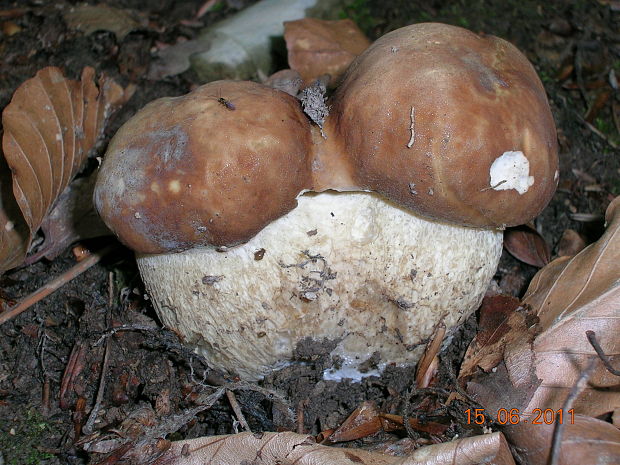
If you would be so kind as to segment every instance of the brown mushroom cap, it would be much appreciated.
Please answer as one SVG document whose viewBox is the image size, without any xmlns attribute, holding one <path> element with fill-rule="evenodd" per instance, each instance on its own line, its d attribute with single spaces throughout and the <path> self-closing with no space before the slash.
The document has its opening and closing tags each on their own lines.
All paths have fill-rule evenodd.
<svg viewBox="0 0 620 465">
<path fill-rule="evenodd" d="M 308 121 L 295 97 L 256 83 L 220 81 L 210 83 L 183 97 L 160 99 L 148 105 L 123 126 L 111 142 L 102 167 L 95 194 L 95 203 L 105 222 L 125 244 L 140 253 L 179 252 L 197 246 L 232 246 L 249 240 L 271 222 L 295 208 L 297 196 L 305 190 L 372 190 L 425 218 L 478 228 L 499 228 L 531 221 L 549 201 L 557 184 L 557 143 L 554 123 L 542 85 L 529 61 L 510 43 L 492 36 L 482 37 L 464 29 L 443 24 L 427 23 L 405 27 L 381 37 L 354 62 L 330 103 L 332 109 L 324 127 L 326 141 Z"/>
<path fill-rule="evenodd" d="M 95 204 L 105 222 L 127 246 L 140 253 L 157 253 L 179 251 L 201 245 L 228 246 L 247 241 L 268 224 L 296 207 L 296 195 L 311 183 L 309 153 L 311 134 L 308 121 L 302 112 L 296 99 L 285 93 L 251 82 L 216 81 L 201 87 L 186 96 L 159 99 L 146 106 L 121 128 L 110 143 L 100 174 L 95 193 Z"/>
<path fill-rule="evenodd" d="M 442 24 L 426 23 L 405 27 L 382 36 L 354 62 L 335 94 L 325 130 L 329 137 L 339 139 L 344 147 L 349 175 L 359 187 L 375 191 L 426 217 L 474 227 L 498 227 L 525 223 L 537 215 L 549 201 L 557 184 L 557 147 L 555 127 L 543 87 L 529 61 L 510 43 L 493 36 L 480 36 L 464 29 Z M 516 153 L 516 157 L 506 157 L 507 164 L 530 164 L 521 191 L 511 187 L 510 180 L 489 176 L 494 161 L 510 151 Z"/>
</svg>

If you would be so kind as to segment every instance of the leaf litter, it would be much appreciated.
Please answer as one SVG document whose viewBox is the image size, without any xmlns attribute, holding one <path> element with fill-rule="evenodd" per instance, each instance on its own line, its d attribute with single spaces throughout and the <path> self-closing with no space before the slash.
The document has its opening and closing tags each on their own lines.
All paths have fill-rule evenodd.
<svg viewBox="0 0 620 465">
<path fill-rule="evenodd" d="M 100 428 L 109 428 L 112 433 L 114 428 L 123 424 L 121 432 L 130 427 L 121 420 L 131 419 L 133 425 L 147 426 L 151 420 L 144 422 L 138 414 L 144 402 L 160 405 L 171 404 L 173 409 L 187 407 L 191 399 L 196 399 L 200 390 L 211 392 L 207 385 L 217 380 L 217 375 L 202 370 L 200 363 L 175 343 L 173 335 L 163 336 L 164 332 L 144 332 L 128 330 L 124 335 L 115 334 L 111 358 L 116 361 L 117 367 L 113 367 L 103 401 L 107 408 L 98 416 Z M 17 334 L 11 333 L 11 340 L 25 348 L 21 358 L 21 364 L 25 366 L 25 360 L 36 360 L 38 354 L 43 354 L 42 359 L 46 368 L 42 372 L 49 382 L 49 375 L 62 371 L 65 367 L 64 363 L 57 363 L 48 355 L 51 351 L 68 356 L 68 352 L 76 338 L 67 337 L 58 325 L 62 323 L 66 328 L 80 328 L 81 333 L 76 342 L 86 342 L 86 347 L 90 347 L 91 336 L 97 332 L 106 330 L 108 324 L 118 324 L 121 320 L 129 326 L 137 328 L 145 325 L 145 317 L 149 326 L 154 323 L 140 312 L 148 311 L 148 303 L 142 299 L 143 292 L 136 280 L 135 270 L 129 273 L 113 268 L 115 288 L 111 295 L 116 296 L 112 301 L 120 300 L 124 303 L 113 311 L 105 311 L 108 300 L 108 277 L 102 268 L 96 267 L 89 272 L 90 279 L 80 278 L 74 283 L 69 283 L 65 292 L 58 296 L 58 302 L 43 306 L 43 313 L 37 311 L 34 316 L 34 320 L 21 318 L 16 322 Z M 551 99 L 561 128 L 565 129 L 563 180 L 569 177 L 571 167 L 578 168 L 593 179 L 587 185 L 601 185 L 601 189 L 587 189 L 579 181 L 568 183 L 570 189 L 556 197 L 554 205 L 543 214 L 538 225 L 543 224 L 543 235 L 550 244 L 556 243 L 561 232 L 571 226 L 583 234 L 587 242 L 592 242 L 592 231 L 584 230 L 596 224 L 593 220 L 586 224 L 578 224 L 570 223 L 571 219 L 559 213 L 565 210 L 567 205 L 577 213 L 592 212 L 597 215 L 591 218 L 603 218 L 600 214 L 600 205 L 604 205 L 611 200 L 609 190 L 611 173 L 615 172 L 614 168 L 601 163 L 597 164 L 582 156 L 581 140 L 586 140 L 594 147 L 600 148 L 605 139 L 601 138 L 584 125 L 575 127 L 568 116 L 571 113 L 562 106 L 561 100 Z M 294 369 L 284 375 L 286 379 L 273 379 L 265 381 L 268 386 L 270 382 L 294 402 L 306 397 L 312 399 L 300 410 L 305 413 L 305 421 L 301 422 L 305 430 L 316 431 L 317 425 L 336 427 L 365 399 L 376 397 L 380 402 L 381 411 L 402 411 L 402 405 L 394 399 L 404 396 L 410 386 L 405 380 L 407 373 L 366 384 L 358 387 L 350 384 L 338 388 L 315 377 L 300 369 Z M 96 351 L 86 350 L 81 363 L 96 368 L 91 372 L 83 371 L 75 377 L 69 392 L 69 409 L 59 412 L 52 402 L 50 413 L 61 417 L 73 414 L 76 432 L 83 421 L 79 418 L 82 413 L 90 410 L 95 394 L 93 387 L 98 384 L 101 354 Z M 190 419 L 180 428 L 183 435 L 188 434 L 206 437 L 195 441 L 208 441 L 209 435 L 231 432 L 230 411 L 225 401 L 217 401 L 214 411 L 204 412 L 194 419 Z M 271 411 L 262 409 L 260 402 L 269 402 L 259 394 L 241 394 L 239 401 L 254 431 L 269 427 L 268 422 L 264 422 L 265 417 L 276 419 L 275 424 L 285 425 L 286 421 L 277 419 L 286 417 L 277 413 L 277 408 Z M 522 346 L 530 344 L 539 330 L 537 316 L 531 310 L 524 309 L 516 312 L 519 316 L 515 321 L 511 321 L 513 329 L 525 325 L 527 331 L 517 331 L 520 336 L 514 339 Z M 5 401 L 14 406 L 14 394 L 7 394 L 6 385 L 14 387 L 16 393 L 24 392 L 25 385 L 30 392 L 33 385 L 46 385 L 33 378 L 31 383 L 20 381 L 25 375 L 13 369 L 16 374 L 8 384 L 5 379 L 0 386 L 0 403 Z M 506 351 L 506 356 L 498 367 L 494 367 L 492 361 L 487 361 L 488 375 L 495 374 L 492 369 L 497 368 L 496 373 L 501 371 L 501 363 L 508 363 L 514 381 L 515 374 L 527 374 L 531 372 L 526 369 L 517 369 L 518 365 L 504 360 L 526 361 L 530 359 L 517 356 L 520 352 L 510 349 L 502 351 L 502 356 Z M 571 93 L 585 93 L 590 102 L 594 102 L 597 90 L 587 85 L 581 89 L 577 86 L 566 86 L 559 91 L 550 84 L 552 98 L 558 95 L 573 103 Z M 565 85 L 578 80 L 586 83 L 595 76 L 592 66 L 580 62 L 580 66 L 564 74 Z M 583 442 L 583 432 L 578 432 L 576 436 L 567 430 L 565 438 L 581 441 L 582 448 L 573 452 L 587 451 L 590 455 L 579 455 L 579 463 L 588 463 L 587 459 L 596 453 L 595 442 Z M 507 36 L 507 32 L 479 25 L 479 21 L 488 21 L 483 14 L 476 16 L 475 7 L 466 15 L 471 27 Z M 11 293 L 15 292 L 17 282 L 30 282 L 30 287 L 37 283 L 24 280 L 30 269 L 13 272 L 4 278 L 4 283 L 14 283 L 6 287 Z M 67 260 L 61 256 L 52 264 L 41 262 L 31 266 L 32 273 L 47 274 L 63 264 L 67 267 Z M 178 451 L 183 458 L 190 452 L 190 457 L 194 455 L 192 447 L 183 443 L 167 443 L 162 440 L 160 453 L 165 450 Z M 586 429 L 593 432 L 593 436 L 599 435 L 599 440 L 613 441 L 613 434 L 605 436 L 599 427 L 602 420 L 586 419 Z M 539 448 L 532 444 L 532 450 L 545 450 L 547 438 L 544 427 L 540 426 L 535 430 L 526 430 L 525 436 L 540 437 Z M 304 356 L 304 362 L 314 366 L 319 373 L 323 368 L 322 364 L 327 362 L 319 352 L 312 352 Z M 536 18 L 530 18 L 528 25 L 521 29 L 524 34 L 515 36 L 515 41 L 528 40 L 519 45 L 526 47 L 534 35 L 529 28 L 538 23 Z M 182 76 L 173 85 L 173 92 L 184 93 L 192 83 L 190 78 Z M 33 342 L 37 343 L 38 334 L 44 335 L 38 338 L 44 342 L 42 352 L 35 349 L 28 351 L 29 344 L 25 343 L 34 336 Z M 137 366 L 120 357 L 120 352 L 131 351 L 135 360 L 143 362 Z M 113 51 L 114 43 L 112 39 L 110 48 L 106 49 L 106 43 L 101 43 L 107 60 L 114 56 Z M 605 351 L 610 354 L 604 331 L 596 330 Z M 573 28 L 559 36 L 570 38 L 570 34 L 582 34 L 576 31 L 587 31 L 589 26 L 585 28 Z M 592 21 L 590 11 L 580 15 L 573 11 L 573 16 L 584 21 Z M 601 109 L 597 108 L 598 118 L 605 116 L 609 106 L 616 102 L 604 102 L 606 106 Z M 445 13 L 442 9 L 429 12 L 430 16 L 440 20 Z M 607 137 L 607 129 L 599 125 L 595 118 L 592 126 Z M 170 83 L 165 84 L 154 82 L 153 86 L 161 85 L 160 89 L 168 88 L 163 95 L 170 95 Z M 93 31 L 90 41 L 95 41 L 106 36 Z M 497 403 L 496 407 L 510 407 L 511 396 L 502 404 Z M 501 434 L 485 435 L 488 441 L 492 435 L 499 445 Z M 76 463 L 75 454 L 61 463 Z M 70 442 L 64 442 L 62 449 L 66 451 L 73 447 Z M 118 2 L 117 6 L 133 8 L 129 2 Z M 171 382 L 161 381 L 162 373 L 167 373 Z M 526 389 L 523 398 L 532 398 L 531 392 Z M 68 316 L 73 314 L 81 316 L 80 320 L 73 320 Z M 109 443 L 108 453 L 113 452 L 115 448 L 113 443 Z M 140 386 L 140 395 L 136 395 L 136 380 Z M 237 440 L 231 438 L 231 446 L 238 446 Z M 147 368 L 152 362 L 159 370 Z M 511 434 L 512 441 L 517 441 L 516 433 Z M 570 49 L 562 59 L 570 58 Z M 158 417 L 166 426 L 166 417 Z M 583 62 L 586 55 L 582 53 L 579 59 Z M 56 380 L 51 381 L 53 394 Z M 131 262 L 131 257 L 125 257 L 125 263 Z M 587 104 L 582 114 L 585 115 L 589 107 Z M 31 320 L 37 323 L 32 331 Z M 37 395 L 30 397 L 37 404 Z M 532 383 L 532 391 L 536 390 L 536 383 Z M 523 266 L 515 268 L 523 273 Z M 580 138 L 575 138 L 573 134 L 580 134 Z M 156 411 L 163 414 L 167 409 Z M 131 32 L 131 37 L 136 38 L 136 34 Z M 395 23 L 392 28 L 403 24 Z M 461 393 L 452 395 L 460 398 Z M 36 376 L 37 370 L 30 370 Z M 499 18 L 503 12 L 497 11 Z M 4 191 L 5 183 L 0 185 Z M 27 235 L 29 229 L 24 225 Z M 385 392 L 389 393 L 387 402 Z M 262 414 L 264 420 L 258 421 Z M 96 438 L 90 438 L 96 444 Z M 509 23 L 514 24 L 513 17 Z M 604 41 L 605 32 L 601 35 Z M 276 444 L 284 444 L 278 440 Z M 458 447 L 462 444 L 454 442 Z M 543 379 L 536 377 L 535 381 Z M 35 329 L 42 328 L 40 332 Z M 5 363 L 3 358 L 0 363 Z M 581 77 L 575 75 L 581 73 Z"/>
</svg>

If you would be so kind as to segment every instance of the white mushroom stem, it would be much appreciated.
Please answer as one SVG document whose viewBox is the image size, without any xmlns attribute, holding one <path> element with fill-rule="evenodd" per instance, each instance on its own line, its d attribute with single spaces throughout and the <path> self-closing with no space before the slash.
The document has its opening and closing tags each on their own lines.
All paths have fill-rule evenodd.
<svg viewBox="0 0 620 465">
<path fill-rule="evenodd" d="M 325 193 L 301 195 L 297 208 L 269 225 L 246 244 L 221 252 L 206 248 L 171 254 L 138 256 L 137 262 L 148 291 L 164 324 L 178 332 L 188 344 L 194 345 L 214 366 L 253 381 L 290 362 L 297 345 L 310 339 L 332 343 L 332 355 L 339 356 L 341 372 L 326 373 L 327 377 L 361 377 L 360 365 L 375 354 L 378 370 L 389 363 L 402 364 L 414 363 L 420 356 L 425 341 L 440 320 L 451 329 L 476 309 L 496 269 L 502 246 L 502 232 L 458 227 L 423 220 L 371 193 Z"/>
</svg>

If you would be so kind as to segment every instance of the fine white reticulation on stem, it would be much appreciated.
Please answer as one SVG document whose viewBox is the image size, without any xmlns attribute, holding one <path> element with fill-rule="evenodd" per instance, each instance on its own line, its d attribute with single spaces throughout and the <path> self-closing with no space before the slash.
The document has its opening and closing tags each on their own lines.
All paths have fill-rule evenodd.
<svg viewBox="0 0 620 465">
<path fill-rule="evenodd" d="M 297 208 L 267 226 L 247 243 L 219 252 L 212 248 L 198 248 L 180 253 L 137 256 L 138 265 L 148 291 L 164 324 L 177 332 L 216 368 L 236 373 L 245 379 L 259 379 L 274 369 L 290 363 L 299 344 L 319 344 L 340 362 L 324 374 L 324 379 L 360 378 L 377 373 L 390 362 L 399 365 L 416 363 L 424 348 L 423 342 L 431 336 L 438 321 L 443 320 L 449 331 L 477 307 L 495 271 L 502 247 L 502 233 L 491 230 L 479 230 L 424 220 L 372 193 L 325 193 L 300 195 Z"/>
</svg>

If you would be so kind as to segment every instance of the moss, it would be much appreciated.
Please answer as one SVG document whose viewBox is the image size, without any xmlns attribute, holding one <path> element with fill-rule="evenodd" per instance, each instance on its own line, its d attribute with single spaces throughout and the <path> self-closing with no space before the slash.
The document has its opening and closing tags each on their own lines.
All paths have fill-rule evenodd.
<svg viewBox="0 0 620 465">
<path fill-rule="evenodd" d="M 596 128 L 598 130 L 607 137 L 608 141 L 614 146 L 620 146 L 620 135 L 616 129 L 615 125 L 610 120 L 601 117 L 597 117 L 594 121 L 594 125 Z"/>
<path fill-rule="evenodd" d="M 369 36 L 376 23 L 376 19 L 372 16 L 370 7 L 369 0 L 351 0 L 345 4 L 345 5 L 339 13 L 339 18 L 344 19 L 349 18 L 354 22 Z"/>
<path fill-rule="evenodd" d="M 41 451 L 39 447 L 45 438 L 49 438 L 53 433 L 53 426 L 45 420 L 38 411 L 34 409 L 29 409 L 22 421 L 10 422 L 6 420 L 0 420 L 0 449 L 3 453 L 4 463 L 8 465 L 34 465 L 43 463 L 47 460 L 54 458 L 53 454 Z"/>
</svg>

